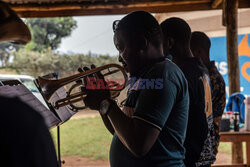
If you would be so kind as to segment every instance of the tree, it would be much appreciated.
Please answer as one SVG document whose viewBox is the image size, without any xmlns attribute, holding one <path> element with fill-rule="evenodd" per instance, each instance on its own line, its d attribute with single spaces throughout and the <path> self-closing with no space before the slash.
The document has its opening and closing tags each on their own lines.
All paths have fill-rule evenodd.
<svg viewBox="0 0 250 167">
<path fill-rule="evenodd" d="M 28 50 L 39 51 L 39 52 L 46 51 L 49 47 L 53 50 L 57 49 L 61 42 L 62 38 L 69 36 L 73 30 L 77 27 L 77 22 L 71 17 L 64 17 L 60 18 L 38 18 L 26 19 L 25 21 L 26 23 L 29 27 L 32 34 L 32 41 L 24 47 Z M 3 43 L 0 43 L 0 66 L 2 67 L 7 66 L 10 59 L 10 52 L 13 51 L 17 51 L 24 46 L 18 45 L 5 42 L 1 42 Z"/>
<path fill-rule="evenodd" d="M 27 49 L 40 52 L 44 50 L 45 49 L 50 48 L 54 50 L 58 48 L 61 42 L 62 38 L 69 36 L 73 30 L 77 27 L 77 22 L 71 17 L 61 17 L 59 18 L 42 18 L 44 19 L 38 18 L 34 18 L 26 19 L 25 21 L 26 23 L 30 28 L 32 36 L 32 41 L 27 45 L 26 46 Z"/>
<path fill-rule="evenodd" d="M 8 43 L 9 42 L 3 42 L 1 43 L 0 44 L 0 66 L 5 67 L 3 66 L 7 66 L 10 58 L 10 54 L 8 54 L 12 51 L 17 51 L 20 47 L 20 45 Z"/>
</svg>

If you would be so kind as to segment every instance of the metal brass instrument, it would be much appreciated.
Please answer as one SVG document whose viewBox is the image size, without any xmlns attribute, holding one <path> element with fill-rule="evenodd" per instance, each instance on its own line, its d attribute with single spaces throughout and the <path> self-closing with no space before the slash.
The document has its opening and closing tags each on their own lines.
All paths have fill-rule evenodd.
<svg viewBox="0 0 250 167">
<path fill-rule="evenodd" d="M 87 83 L 82 82 L 82 81 L 87 78 L 84 77 L 94 77 L 98 78 L 98 74 L 99 72 L 103 75 L 104 79 L 108 84 L 109 82 L 109 90 L 111 94 L 111 98 L 116 98 L 122 90 L 126 87 L 126 83 L 127 75 L 123 67 L 117 64 L 109 64 L 107 65 L 102 66 L 92 69 L 91 69 L 85 72 L 81 72 L 77 74 L 64 78 L 56 80 L 47 79 L 43 77 L 38 77 L 35 81 L 35 83 L 41 93 L 46 101 L 49 102 L 54 93 L 60 88 L 63 87 L 68 84 L 73 83 L 73 84 L 68 90 L 66 93 L 66 97 L 63 98 L 58 100 L 53 104 L 52 103 L 53 108 L 57 109 L 64 106 L 69 105 L 73 111 L 77 111 L 81 109 L 85 109 L 87 107 L 84 105 L 80 106 L 74 105 L 79 102 L 83 102 L 83 101 L 86 96 L 87 95 L 85 90 L 87 85 L 84 85 Z M 115 79 L 111 80 L 105 79 L 109 77 L 111 78 L 115 73 L 121 73 L 122 78 L 120 81 L 122 80 L 122 83 L 116 82 L 116 80 Z M 80 88 L 77 92 L 73 92 L 76 88 Z"/>
</svg>

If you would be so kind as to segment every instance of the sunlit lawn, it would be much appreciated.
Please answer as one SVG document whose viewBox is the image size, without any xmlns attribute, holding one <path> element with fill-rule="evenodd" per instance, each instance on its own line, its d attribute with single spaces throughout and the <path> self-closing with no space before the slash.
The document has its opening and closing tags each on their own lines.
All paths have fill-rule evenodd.
<svg viewBox="0 0 250 167">
<path fill-rule="evenodd" d="M 109 149 L 112 138 L 111 134 L 105 128 L 100 117 L 93 117 L 95 118 L 90 118 L 74 119 L 70 120 L 62 125 L 61 126 L 61 150 L 62 156 L 81 155 L 79 156 L 90 157 L 94 159 L 108 159 Z M 219 147 L 219 151 L 224 153 L 231 154 L 231 143 L 227 143 L 223 142 L 225 143 L 220 143 Z M 56 127 L 51 132 L 53 136 L 56 145 Z M 245 144 L 242 145 L 245 147 Z"/>
<path fill-rule="evenodd" d="M 227 142 L 221 142 L 219 145 L 218 151 L 221 152 L 230 154 L 231 152 L 231 143 Z"/>
<path fill-rule="evenodd" d="M 108 132 L 104 126 L 100 117 L 93 117 L 95 118 L 90 118 L 74 119 L 70 120 L 62 125 L 61 126 L 60 130 L 61 136 L 61 152 L 62 156 L 78 155 L 86 157 L 91 157 L 94 159 L 108 159 L 109 147 L 112 139 L 112 135 Z M 54 128 L 51 132 L 54 139 L 56 145 L 56 128 Z"/>
</svg>

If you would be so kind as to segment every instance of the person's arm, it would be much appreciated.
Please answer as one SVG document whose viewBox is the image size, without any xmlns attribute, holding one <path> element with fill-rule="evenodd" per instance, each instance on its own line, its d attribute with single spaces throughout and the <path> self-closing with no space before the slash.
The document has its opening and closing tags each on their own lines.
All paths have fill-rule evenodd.
<svg viewBox="0 0 250 167">
<path fill-rule="evenodd" d="M 146 122 L 138 119 L 129 117 L 124 114 L 117 105 L 112 105 L 109 112 L 108 117 L 117 135 L 121 141 L 135 156 L 139 157 L 143 156 L 148 153 L 158 137 L 160 130 L 158 129 Z"/>
<path fill-rule="evenodd" d="M 162 89 L 155 89 L 141 90 L 136 106 L 134 115 L 131 117 L 126 116 L 120 109 L 117 105 L 111 105 L 110 109 L 108 113 L 108 117 L 118 137 L 125 146 L 136 156 L 140 157 L 146 155 L 150 150 L 157 139 L 160 133 L 161 129 L 164 125 L 167 120 L 169 115 L 172 110 L 176 97 L 176 88 L 170 80 L 168 83 L 163 83 L 165 84 Z"/>
<path fill-rule="evenodd" d="M 109 91 L 105 90 L 102 91 L 101 90 L 99 94 L 98 91 L 96 95 L 95 92 L 92 97 L 94 97 L 94 99 L 97 103 L 99 103 L 106 97 L 110 97 L 110 95 Z M 114 130 L 107 116 L 105 115 L 101 115 L 101 117 L 105 126 L 112 135 L 114 134 Z M 104 84 L 107 85 L 106 81 L 104 80 L 104 76 L 99 72 L 95 74 L 97 75 L 99 79 L 103 79 Z M 82 72 L 90 70 L 90 68 L 86 67 L 82 68 L 78 68 L 78 72 Z M 90 79 L 86 77 L 85 77 L 83 81 L 85 86 L 89 84 L 88 81 L 90 81 Z M 91 66 L 91 70 L 92 69 L 96 68 L 96 66 L 92 64 Z M 88 76 L 93 78 L 92 79 L 97 76 L 92 75 Z M 96 110 L 98 108 L 100 107 L 94 108 L 91 107 L 91 108 Z M 81 83 L 82 81 L 83 80 L 78 81 Z M 83 91 L 87 91 L 85 90 L 83 89 Z M 97 95 L 101 95 L 101 97 L 99 96 Z M 94 105 L 95 107 L 98 105 Z M 92 101 L 93 101 L 93 100 L 89 100 Z M 91 106 L 93 106 L 92 104 Z M 86 90 L 86 87 L 85 88 Z"/>
<path fill-rule="evenodd" d="M 226 102 L 225 84 L 225 83 L 222 77 L 219 73 L 218 70 L 216 74 L 215 72 L 214 75 L 209 78 L 211 78 L 212 92 L 213 111 L 213 116 L 216 117 L 221 117 L 224 111 L 225 106 Z"/>
<path fill-rule="evenodd" d="M 101 115 L 101 117 L 105 126 L 112 135 L 114 135 L 114 131 L 115 132 L 113 127 L 108 118 L 106 115 Z"/>
<path fill-rule="evenodd" d="M 176 89 L 176 85 L 169 81 L 164 81 L 161 86 L 154 89 L 149 89 L 141 90 L 138 98 L 133 117 L 129 117 L 124 114 L 119 107 L 115 103 L 111 104 L 109 108 L 108 117 L 112 125 L 114 130 L 118 137 L 125 146 L 136 156 L 143 156 L 147 154 L 155 142 L 158 137 L 161 130 L 167 120 L 175 102 L 177 92 Z M 85 105 L 92 109 L 99 110 L 101 114 L 100 105 L 103 100 L 110 98 L 110 94 L 105 90 L 94 90 L 87 90 L 87 96 L 84 100 Z"/>
</svg>

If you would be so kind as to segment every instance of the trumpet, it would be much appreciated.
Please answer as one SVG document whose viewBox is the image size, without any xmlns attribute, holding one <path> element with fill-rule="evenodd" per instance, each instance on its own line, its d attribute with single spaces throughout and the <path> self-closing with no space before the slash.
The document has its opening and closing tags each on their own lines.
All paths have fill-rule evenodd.
<svg viewBox="0 0 250 167">
<path fill-rule="evenodd" d="M 96 68 L 67 77 L 60 79 L 56 80 L 48 79 L 44 77 L 39 76 L 35 81 L 35 83 L 42 95 L 46 102 L 50 104 L 51 99 L 57 90 L 71 83 L 72 84 L 66 93 L 66 97 L 64 97 L 55 101 L 54 104 L 51 104 L 53 108 L 58 109 L 61 107 L 69 105 L 73 111 L 77 111 L 86 108 L 85 104 L 80 106 L 75 104 L 83 101 L 87 94 L 84 90 L 89 89 L 90 84 L 82 81 L 86 81 L 88 76 L 88 79 L 92 77 L 98 78 L 98 73 L 101 73 L 105 82 L 107 87 L 103 88 L 110 90 L 111 98 L 115 99 L 119 94 L 126 86 L 127 75 L 123 67 L 117 64 L 109 64 L 102 66 Z M 90 86 L 90 89 L 102 89 L 103 84 L 98 86 L 95 82 L 91 82 L 96 84 L 94 88 Z M 116 73 L 120 73 L 119 77 L 123 77 L 120 79 L 115 79 L 111 77 Z M 103 81 L 102 79 L 99 81 Z"/>
</svg>

